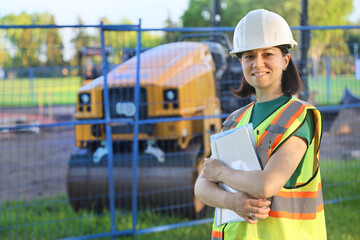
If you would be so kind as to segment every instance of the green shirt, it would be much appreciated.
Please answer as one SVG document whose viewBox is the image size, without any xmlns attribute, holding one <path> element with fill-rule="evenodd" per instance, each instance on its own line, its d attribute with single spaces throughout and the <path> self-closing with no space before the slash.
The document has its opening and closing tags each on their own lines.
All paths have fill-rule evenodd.
<svg viewBox="0 0 360 240">
<path fill-rule="evenodd" d="M 255 102 L 252 115 L 250 121 L 253 125 L 254 129 L 263 121 L 280 107 L 287 102 L 291 98 L 285 95 L 270 101 L 258 103 L 259 102 Z M 306 120 L 302 126 L 294 133 L 294 135 L 302 138 L 306 141 L 309 146 L 311 140 L 314 136 L 314 117 L 312 111 L 310 111 L 306 118 Z M 299 164 L 297 168 L 293 174 L 285 185 L 285 187 L 294 187 L 297 179 L 301 172 L 301 170 L 303 165 L 304 157 Z"/>
</svg>

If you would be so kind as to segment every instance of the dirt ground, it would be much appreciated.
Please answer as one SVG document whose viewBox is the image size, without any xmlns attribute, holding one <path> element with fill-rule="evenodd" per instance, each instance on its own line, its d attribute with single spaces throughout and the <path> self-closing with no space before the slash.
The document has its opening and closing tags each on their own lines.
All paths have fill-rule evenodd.
<svg viewBox="0 0 360 240">
<path fill-rule="evenodd" d="M 44 116 L 41 118 L 37 111 L 29 109 L 18 114 L 14 110 L 7 113 L 0 113 L 0 124 L 8 126 L 15 122 L 23 124 L 39 124 L 46 127 L 35 127 L 24 129 L 20 129 L 8 132 L 4 130 L 0 131 L 0 203 L 9 200 L 30 200 L 38 197 L 64 195 L 66 194 L 66 184 L 67 164 L 75 145 L 75 126 L 60 126 L 54 127 L 50 124 L 55 124 L 71 120 L 74 110 L 73 106 L 65 109 L 52 109 L 53 110 L 51 119 L 46 111 Z M 57 113 L 53 111 L 57 110 Z"/>
<path fill-rule="evenodd" d="M 328 130 L 324 131 L 321 144 L 320 153 L 320 160 L 324 159 L 343 160 L 349 159 L 353 158 L 360 159 L 360 109 L 345 109 L 340 111 L 337 117 L 329 124 L 323 128 Z M 326 121 L 323 122 L 326 124 Z"/>
<path fill-rule="evenodd" d="M 62 195 L 66 195 L 66 180 L 68 161 L 75 145 L 75 137 L 74 126 L 47 127 L 42 127 L 38 129 L 28 129 L 27 131 L 13 132 L 0 132 L 0 203 L 9 200 L 28 200 L 40 197 L 48 197 Z M 360 109 L 356 110 L 343 110 L 331 124 L 330 126 L 326 126 L 327 131 L 324 132 L 320 152 L 320 160 L 330 159 L 343 160 L 350 158 L 360 158 Z M 70 109 L 66 112 L 66 116 L 54 114 L 53 119 L 42 120 L 44 124 L 59 123 L 72 119 L 71 113 L 74 109 Z"/>
</svg>

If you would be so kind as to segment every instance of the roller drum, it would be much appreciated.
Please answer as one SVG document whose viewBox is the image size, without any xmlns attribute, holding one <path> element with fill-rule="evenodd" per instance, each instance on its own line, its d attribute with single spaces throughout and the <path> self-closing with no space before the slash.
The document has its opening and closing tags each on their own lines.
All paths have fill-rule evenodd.
<svg viewBox="0 0 360 240">
<path fill-rule="evenodd" d="M 197 175 L 197 170 L 196 165 L 190 154 L 186 152 L 180 153 L 169 153 L 165 154 L 165 161 L 161 163 L 153 155 L 145 154 L 139 156 L 137 199 L 139 209 L 152 208 L 162 212 L 175 212 L 187 217 L 195 217 L 193 188 Z M 68 194 L 71 205 L 76 212 L 82 209 L 92 210 L 96 212 L 102 212 L 104 208 L 108 207 L 109 199 L 109 170 L 107 164 L 107 154 L 98 163 L 94 163 L 92 154 L 83 150 L 82 152 L 73 154 L 69 163 L 67 183 Z M 132 184 L 133 180 L 132 171 L 132 154 L 115 154 L 113 162 L 113 176 L 116 207 L 131 210 L 132 200 Z"/>
</svg>

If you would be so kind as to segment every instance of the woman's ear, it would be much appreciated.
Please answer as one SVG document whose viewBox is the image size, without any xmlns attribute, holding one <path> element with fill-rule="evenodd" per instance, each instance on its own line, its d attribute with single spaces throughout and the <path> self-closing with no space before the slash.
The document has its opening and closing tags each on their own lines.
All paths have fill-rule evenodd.
<svg viewBox="0 0 360 240">
<path fill-rule="evenodd" d="M 284 57 L 284 65 L 283 69 L 286 69 L 287 68 L 290 61 L 290 57 L 291 57 L 289 53 L 287 53 Z"/>
</svg>

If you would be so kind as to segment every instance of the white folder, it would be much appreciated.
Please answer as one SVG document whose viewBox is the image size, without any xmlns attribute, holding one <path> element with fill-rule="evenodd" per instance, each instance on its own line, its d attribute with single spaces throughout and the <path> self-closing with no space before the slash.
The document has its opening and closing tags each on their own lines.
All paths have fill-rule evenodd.
<svg viewBox="0 0 360 240">
<path fill-rule="evenodd" d="M 211 143 L 211 149 L 212 153 L 211 158 L 217 159 L 224 163 L 224 165 L 234 169 L 247 171 L 254 170 L 262 170 L 261 164 L 256 152 L 256 148 L 252 124 L 248 124 L 243 126 L 213 135 L 210 137 Z M 219 226 L 225 223 L 240 221 L 244 221 L 244 219 L 231 210 L 223 208 L 216 208 L 216 225 Z M 232 192 L 238 192 L 225 184 L 220 184 L 221 187 L 227 191 Z"/>
</svg>

